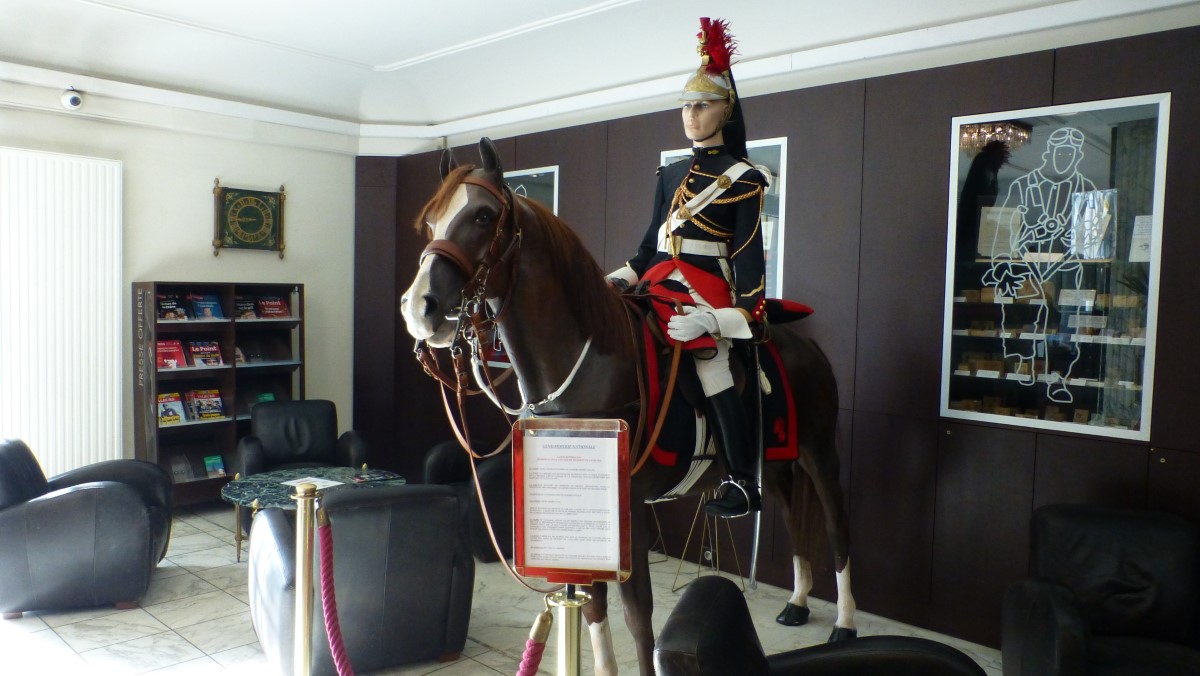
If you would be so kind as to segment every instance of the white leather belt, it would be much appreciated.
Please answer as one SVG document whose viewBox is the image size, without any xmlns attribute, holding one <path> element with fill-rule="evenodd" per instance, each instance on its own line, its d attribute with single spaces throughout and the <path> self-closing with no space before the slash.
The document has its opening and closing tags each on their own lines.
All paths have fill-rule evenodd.
<svg viewBox="0 0 1200 676">
<path fill-rule="evenodd" d="M 727 257 L 727 245 L 723 242 L 689 239 L 678 240 L 679 246 L 679 253 L 684 254 L 715 257 Z M 658 246 L 658 251 L 667 253 L 671 253 L 668 240 L 660 240 Z"/>
</svg>

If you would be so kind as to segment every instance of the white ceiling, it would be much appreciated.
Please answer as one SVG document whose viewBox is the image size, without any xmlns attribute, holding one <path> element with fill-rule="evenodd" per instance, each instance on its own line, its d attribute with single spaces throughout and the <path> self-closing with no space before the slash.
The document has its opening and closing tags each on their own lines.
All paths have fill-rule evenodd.
<svg viewBox="0 0 1200 676">
<path fill-rule="evenodd" d="M 294 0 L 288 3 L 259 0 L 0 0 L 0 81 L 57 90 L 73 85 L 92 96 L 134 100 L 262 119 L 350 135 L 436 137 L 538 120 L 543 129 L 587 119 L 666 108 L 696 61 L 694 33 L 701 15 L 727 17 L 742 47 L 736 73 L 743 95 L 1024 51 L 1200 23 L 1200 0 L 992 0 L 978 4 L 954 0 L 746 0 L 717 2 L 706 0 L 423 0 Z M 11 95 L 25 107 L 33 105 L 29 96 Z M 0 109 L 7 99 L 0 87 Z"/>
</svg>

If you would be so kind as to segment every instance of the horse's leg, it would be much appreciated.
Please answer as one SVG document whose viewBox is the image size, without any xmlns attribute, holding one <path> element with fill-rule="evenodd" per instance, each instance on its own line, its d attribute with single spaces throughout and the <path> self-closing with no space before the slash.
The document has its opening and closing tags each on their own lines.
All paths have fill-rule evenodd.
<svg viewBox="0 0 1200 676">
<path fill-rule="evenodd" d="M 774 497 L 784 510 L 784 520 L 792 546 L 794 579 L 793 592 L 784 609 L 775 619 L 779 623 L 788 626 L 800 626 L 807 622 L 809 615 L 807 600 L 813 584 L 810 562 L 802 555 L 804 533 L 798 517 L 798 511 L 793 504 L 796 494 L 793 490 L 794 472 L 792 463 L 772 463 L 764 467 L 763 476 L 764 489 Z"/>
<path fill-rule="evenodd" d="M 823 509 L 825 520 L 825 528 L 833 552 L 838 596 L 837 600 L 838 614 L 834 629 L 829 638 L 830 642 L 856 637 L 857 632 L 854 622 L 855 602 L 851 592 L 848 524 L 843 504 L 843 498 L 838 471 L 836 448 L 831 439 L 826 439 L 827 443 L 818 443 L 815 447 L 801 447 L 800 463 L 812 480 L 812 484 Z"/>
<path fill-rule="evenodd" d="M 648 519 L 649 509 L 640 498 L 631 495 L 631 578 L 620 585 L 624 610 L 625 622 L 633 637 L 641 676 L 654 676 L 653 656 L 654 640 L 652 623 L 653 601 L 648 559 L 649 535 Z"/>
<path fill-rule="evenodd" d="M 592 600 L 581 607 L 590 638 L 594 656 L 594 668 L 596 676 L 615 676 L 617 671 L 608 612 L 607 583 L 599 582 L 587 589 L 592 595 Z"/>
</svg>

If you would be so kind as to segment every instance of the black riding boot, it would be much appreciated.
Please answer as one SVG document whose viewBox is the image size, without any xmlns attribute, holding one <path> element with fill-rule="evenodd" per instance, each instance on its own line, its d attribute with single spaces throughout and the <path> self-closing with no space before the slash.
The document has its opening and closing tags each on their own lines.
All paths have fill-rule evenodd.
<svg viewBox="0 0 1200 676">
<path fill-rule="evenodd" d="M 735 388 L 728 388 L 708 398 L 709 408 L 716 424 L 716 430 L 731 478 L 718 488 L 719 495 L 705 504 L 705 512 L 720 517 L 738 517 L 761 509 L 761 500 L 756 478 L 757 458 L 744 407 Z"/>
</svg>

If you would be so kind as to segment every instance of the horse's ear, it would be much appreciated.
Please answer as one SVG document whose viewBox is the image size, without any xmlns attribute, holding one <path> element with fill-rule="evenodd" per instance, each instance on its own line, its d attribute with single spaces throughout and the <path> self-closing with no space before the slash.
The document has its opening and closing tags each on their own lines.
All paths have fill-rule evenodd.
<svg viewBox="0 0 1200 676">
<path fill-rule="evenodd" d="M 502 173 L 501 163 L 498 152 L 490 138 L 484 136 L 479 143 L 479 150 L 485 171 Z"/>
<path fill-rule="evenodd" d="M 455 158 L 451 149 L 448 148 L 443 151 L 439 164 L 439 173 L 441 181 L 444 181 L 449 174 L 459 165 Z"/>
</svg>

